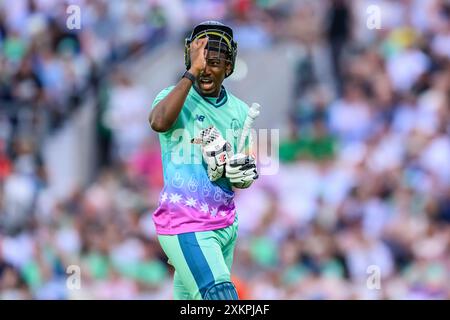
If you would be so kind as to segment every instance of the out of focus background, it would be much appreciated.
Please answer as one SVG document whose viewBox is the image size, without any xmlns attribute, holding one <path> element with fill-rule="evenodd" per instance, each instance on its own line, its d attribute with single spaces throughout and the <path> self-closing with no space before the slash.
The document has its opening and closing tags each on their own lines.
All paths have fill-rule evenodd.
<svg viewBox="0 0 450 320">
<path fill-rule="evenodd" d="M 163 184 L 158 139 L 147 123 L 151 104 L 158 91 L 177 82 L 183 71 L 183 40 L 195 24 L 205 20 L 218 20 L 233 26 L 238 44 L 238 59 L 235 73 L 223 83 L 229 90 L 249 104 L 255 101 L 264 106 L 256 127 L 279 130 L 279 147 L 274 154 L 280 160 L 277 174 L 261 176 L 250 191 L 239 192 L 236 198 L 240 225 L 232 275 L 242 299 L 450 299 L 450 0 L 135 0 L 0 0 L 0 299 L 172 299 L 172 271 L 158 243 L 151 218 Z M 67 268 L 73 264 L 81 269 L 81 289 L 67 288 Z M 71 29 L 74 11 L 68 5 L 77 5 L 80 13 L 79 28 Z M 379 13 L 379 29 L 374 28 Z"/>
</svg>

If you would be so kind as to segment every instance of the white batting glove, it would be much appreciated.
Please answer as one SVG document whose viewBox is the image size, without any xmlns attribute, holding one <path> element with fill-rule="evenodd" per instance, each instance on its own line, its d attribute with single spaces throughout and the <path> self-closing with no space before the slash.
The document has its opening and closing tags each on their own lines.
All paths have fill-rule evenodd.
<svg viewBox="0 0 450 320">
<path fill-rule="evenodd" d="M 200 143 L 202 146 L 202 151 L 203 159 L 207 165 L 207 174 L 210 181 L 215 181 L 222 177 L 225 169 L 225 165 L 227 161 L 232 155 L 232 149 L 230 143 L 225 140 L 220 133 L 215 127 L 209 127 L 209 128 L 202 130 L 198 139 L 193 139 L 193 143 Z"/>
<path fill-rule="evenodd" d="M 225 175 L 236 188 L 244 189 L 249 187 L 258 177 L 258 175 L 255 160 L 252 156 L 248 156 L 244 154 L 240 153 L 233 156 L 228 160 L 225 169 Z"/>
</svg>

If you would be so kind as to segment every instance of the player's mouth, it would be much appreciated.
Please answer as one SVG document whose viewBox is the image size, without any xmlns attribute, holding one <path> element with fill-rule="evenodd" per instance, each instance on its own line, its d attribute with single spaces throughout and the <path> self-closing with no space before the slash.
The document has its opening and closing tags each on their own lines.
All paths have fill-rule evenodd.
<svg viewBox="0 0 450 320">
<path fill-rule="evenodd" d="M 210 78 L 200 78 L 199 81 L 199 85 L 202 90 L 207 92 L 208 91 L 212 90 L 214 87 L 214 81 Z"/>
</svg>

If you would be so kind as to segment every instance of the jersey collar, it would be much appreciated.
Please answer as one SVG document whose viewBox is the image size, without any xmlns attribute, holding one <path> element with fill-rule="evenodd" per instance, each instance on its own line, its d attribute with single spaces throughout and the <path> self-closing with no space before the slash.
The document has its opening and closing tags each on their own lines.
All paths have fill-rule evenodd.
<svg viewBox="0 0 450 320">
<path fill-rule="evenodd" d="M 205 101 L 211 105 L 217 108 L 218 108 L 222 106 L 227 102 L 228 96 L 226 90 L 222 84 L 221 89 L 218 98 L 206 97 L 203 96 L 199 91 L 196 86 L 193 86 L 196 93 Z"/>
</svg>

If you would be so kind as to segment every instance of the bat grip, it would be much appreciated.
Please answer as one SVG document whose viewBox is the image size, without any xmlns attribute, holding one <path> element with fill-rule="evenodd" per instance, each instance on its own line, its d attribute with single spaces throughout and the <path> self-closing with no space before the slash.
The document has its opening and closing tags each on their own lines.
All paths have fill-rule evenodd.
<svg viewBox="0 0 450 320">
<path fill-rule="evenodd" d="M 241 136 L 238 147 L 237 151 L 239 152 L 237 153 L 242 153 L 243 150 L 245 145 L 245 141 L 247 138 L 249 134 L 253 121 L 254 120 L 250 118 L 245 121 Z"/>
</svg>

